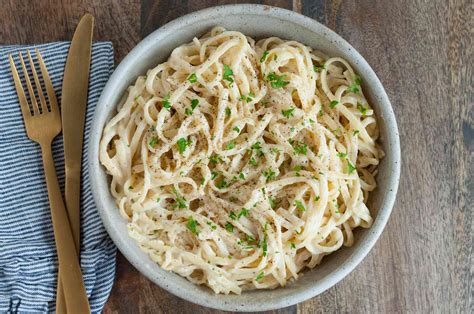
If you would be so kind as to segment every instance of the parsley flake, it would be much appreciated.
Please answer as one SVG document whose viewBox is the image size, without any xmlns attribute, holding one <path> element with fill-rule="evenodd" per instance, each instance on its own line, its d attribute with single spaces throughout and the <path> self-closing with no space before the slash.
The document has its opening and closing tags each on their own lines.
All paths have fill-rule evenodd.
<svg viewBox="0 0 474 314">
<path fill-rule="evenodd" d="M 238 219 L 239 218 L 243 216 L 247 216 L 249 212 L 248 209 L 244 208 L 242 208 L 239 213 L 238 215 Z"/>
<path fill-rule="evenodd" d="M 290 83 L 289 81 L 285 81 L 286 75 L 277 76 L 274 72 L 272 72 L 267 76 L 266 80 L 269 81 L 272 88 L 279 88 L 284 87 Z"/>
<path fill-rule="evenodd" d="M 261 63 L 263 63 L 266 59 L 269 53 L 268 51 L 264 51 L 260 60 Z"/>
<path fill-rule="evenodd" d="M 294 149 L 294 153 L 296 154 L 303 155 L 307 155 L 307 146 L 306 144 L 302 142 L 298 142 L 298 145 L 294 145 L 293 147 Z"/>
<path fill-rule="evenodd" d="M 193 83 L 197 82 L 197 77 L 195 73 L 193 73 L 188 77 L 188 81 L 191 83 Z"/>
<path fill-rule="evenodd" d="M 259 273 L 255 279 L 257 281 L 259 281 L 263 279 L 264 277 L 265 276 L 263 271 Z"/>
<path fill-rule="evenodd" d="M 171 108 L 171 104 L 169 100 L 171 96 L 170 92 L 168 92 L 163 99 L 162 102 L 163 107 L 169 111 Z"/>
<path fill-rule="evenodd" d="M 266 177 L 266 182 L 267 182 L 275 178 L 275 171 L 274 173 L 273 169 L 269 168 L 268 170 L 264 170 L 263 172 L 263 176 Z"/>
<path fill-rule="evenodd" d="M 357 108 L 361 113 L 364 117 L 366 115 L 368 108 L 361 105 L 362 104 L 357 104 Z"/>
<path fill-rule="evenodd" d="M 332 100 L 334 101 L 331 101 L 329 106 L 332 110 L 333 109 L 340 103 L 336 100 Z"/>
<path fill-rule="evenodd" d="M 158 137 L 154 137 L 149 141 L 149 145 L 153 148 L 158 144 Z"/>
<path fill-rule="evenodd" d="M 347 159 L 348 169 L 348 173 L 350 174 L 354 171 L 356 170 L 355 166 L 348 160 Z"/>
<path fill-rule="evenodd" d="M 321 71 L 326 69 L 325 64 L 321 65 L 323 66 L 313 65 L 313 70 L 318 73 L 322 72 Z"/>
<path fill-rule="evenodd" d="M 228 65 L 225 64 L 223 65 L 224 69 L 223 79 L 227 81 L 232 84 L 234 81 L 233 77 L 232 77 L 234 74 L 232 70 Z"/>
<path fill-rule="evenodd" d="M 233 232 L 234 228 L 234 227 L 229 221 L 227 224 L 226 222 L 225 229 L 229 232 Z"/>
<path fill-rule="evenodd" d="M 216 164 L 222 161 L 221 157 L 217 155 L 213 155 L 208 159 L 214 164 Z"/>
<path fill-rule="evenodd" d="M 289 118 L 293 116 L 294 116 L 294 112 L 295 108 L 289 108 L 291 109 L 283 110 L 281 111 L 282 115 L 287 118 Z"/>
<path fill-rule="evenodd" d="M 186 226 L 193 234 L 198 235 L 199 233 L 199 231 L 197 227 L 198 223 L 196 220 L 194 220 L 192 216 L 189 216 L 188 221 Z"/>
<path fill-rule="evenodd" d="M 177 142 L 179 152 L 181 153 L 179 154 L 183 154 L 186 149 L 191 143 L 191 141 L 184 138 L 180 138 Z"/>
<path fill-rule="evenodd" d="M 305 211 L 306 209 L 302 202 L 298 200 L 295 200 L 295 205 L 297 209 L 301 211 Z"/>
</svg>

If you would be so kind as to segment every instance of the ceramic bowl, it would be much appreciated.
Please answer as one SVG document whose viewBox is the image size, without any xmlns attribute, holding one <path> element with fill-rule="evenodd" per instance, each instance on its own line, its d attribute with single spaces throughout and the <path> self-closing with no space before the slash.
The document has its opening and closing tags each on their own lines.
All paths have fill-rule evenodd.
<svg viewBox="0 0 474 314">
<path fill-rule="evenodd" d="M 153 32 L 136 46 L 122 61 L 111 76 L 100 97 L 90 132 L 89 145 L 89 173 L 95 200 L 103 222 L 110 236 L 121 252 L 140 272 L 162 288 L 179 297 L 204 306 L 231 311 L 256 311 L 276 309 L 296 304 L 319 294 L 331 287 L 350 273 L 370 251 L 379 237 L 389 217 L 395 200 L 400 171 L 400 156 L 399 137 L 396 121 L 391 105 L 384 89 L 375 73 L 361 55 L 347 42 L 331 30 L 312 19 L 291 11 L 263 5 L 229 5 L 214 7 L 186 15 L 167 24 Z M 99 143 L 104 125 L 116 111 L 116 106 L 128 86 L 134 82 L 137 76 L 145 74 L 147 70 L 166 60 L 174 48 L 204 34 L 214 26 L 219 25 L 231 30 L 237 30 L 254 38 L 274 36 L 299 41 L 331 56 L 340 56 L 346 59 L 363 79 L 364 92 L 376 113 L 381 133 L 381 143 L 386 154 L 380 165 L 377 180 L 378 188 L 370 194 L 369 207 L 375 219 L 371 229 L 357 229 L 355 244 L 349 248 L 344 247 L 336 252 L 324 258 L 322 264 L 313 269 L 306 271 L 295 281 L 282 288 L 244 292 L 240 295 L 216 295 L 208 287 L 195 285 L 176 274 L 164 270 L 147 256 L 127 234 L 126 221 L 121 217 L 109 190 L 108 176 L 99 162 L 98 151 Z"/>
</svg>

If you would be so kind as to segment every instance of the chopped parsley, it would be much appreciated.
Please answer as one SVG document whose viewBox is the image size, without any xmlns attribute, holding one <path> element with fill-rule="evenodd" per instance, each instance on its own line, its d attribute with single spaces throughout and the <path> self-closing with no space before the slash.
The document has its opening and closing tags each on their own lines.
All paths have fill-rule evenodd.
<svg viewBox="0 0 474 314">
<path fill-rule="evenodd" d="M 266 236 L 265 236 L 261 246 L 263 250 L 263 256 L 267 256 L 268 245 L 267 244 L 267 240 Z"/>
<path fill-rule="evenodd" d="M 251 147 L 251 149 L 254 149 L 258 155 L 258 156 L 262 156 L 263 154 L 263 152 L 261 150 L 262 146 L 261 148 L 261 143 L 259 142 L 255 142 Z"/>
<path fill-rule="evenodd" d="M 334 101 L 331 101 L 329 106 L 332 110 L 333 109 L 340 103 L 336 100 L 332 100 Z"/>
<path fill-rule="evenodd" d="M 160 202 L 161 199 L 158 197 L 156 201 L 159 202 Z"/>
<path fill-rule="evenodd" d="M 325 64 L 321 65 L 323 66 L 313 65 L 313 70 L 318 73 L 321 72 L 321 71 L 326 69 Z"/>
<path fill-rule="evenodd" d="M 364 117 L 366 115 L 368 108 L 361 105 L 362 104 L 357 104 L 357 108 L 361 113 Z"/>
<path fill-rule="evenodd" d="M 254 157 L 251 157 L 249 161 L 249 165 L 250 164 L 253 166 L 257 166 L 258 164 Z"/>
<path fill-rule="evenodd" d="M 199 104 L 199 100 L 197 99 L 192 99 L 191 102 L 191 109 L 187 108 L 185 110 L 185 114 L 188 115 L 192 115 L 192 114 L 194 110 Z"/>
<path fill-rule="evenodd" d="M 213 171 L 211 173 L 211 180 L 214 180 L 218 175 L 218 173 Z"/>
<path fill-rule="evenodd" d="M 267 76 L 266 80 L 269 81 L 272 88 L 280 88 L 285 86 L 289 84 L 290 82 L 284 80 L 286 76 L 286 75 L 277 76 L 274 72 L 272 72 Z"/>
<path fill-rule="evenodd" d="M 358 133 L 359 135 L 359 130 L 354 130 L 353 134 L 355 137 Z"/>
<path fill-rule="evenodd" d="M 251 102 L 255 96 L 251 91 L 248 95 L 249 96 L 242 95 L 240 98 L 240 100 L 242 100 L 246 102 L 247 103 Z"/>
<path fill-rule="evenodd" d="M 307 155 L 307 146 L 306 144 L 302 142 L 298 142 L 298 145 L 293 145 L 294 151 L 295 154 L 302 155 Z"/>
<path fill-rule="evenodd" d="M 170 92 L 168 92 L 163 99 L 162 102 L 163 107 L 169 111 L 171 108 L 171 104 L 169 100 L 171 96 Z"/>
<path fill-rule="evenodd" d="M 193 73 L 188 77 L 188 81 L 191 83 L 193 83 L 197 82 L 197 77 L 195 73 Z"/>
<path fill-rule="evenodd" d="M 217 155 L 213 155 L 208 159 L 214 164 L 216 164 L 222 161 L 221 157 Z"/>
<path fill-rule="evenodd" d="M 296 172 L 296 176 L 300 177 L 298 176 L 300 176 L 300 171 L 304 168 L 300 165 L 298 165 L 294 167 L 294 171 Z"/>
<path fill-rule="evenodd" d="M 320 197 L 321 196 L 316 196 L 315 198 L 315 202 L 319 201 Z"/>
<path fill-rule="evenodd" d="M 244 208 L 242 208 L 239 213 L 238 215 L 238 219 L 239 218 L 243 216 L 247 216 L 249 212 L 248 209 Z"/>
<path fill-rule="evenodd" d="M 348 160 L 347 159 L 348 167 L 348 173 L 350 174 L 354 171 L 356 170 L 355 166 Z"/>
<path fill-rule="evenodd" d="M 306 209 L 302 202 L 298 200 L 295 200 L 295 205 L 297 209 L 301 211 L 305 211 Z"/>
<path fill-rule="evenodd" d="M 289 108 L 291 109 L 283 110 L 281 111 L 282 115 L 287 118 L 289 118 L 293 116 L 294 116 L 294 112 L 295 108 Z"/>
<path fill-rule="evenodd" d="M 236 220 L 237 218 L 237 216 L 232 210 L 229 215 L 229 216 L 232 220 Z"/>
<path fill-rule="evenodd" d="M 227 224 L 226 222 L 225 229 L 229 232 L 233 232 L 234 227 L 229 221 Z"/>
<path fill-rule="evenodd" d="M 347 158 L 347 154 L 345 153 L 339 153 L 336 155 L 340 158 Z"/>
<path fill-rule="evenodd" d="M 238 127 L 234 127 L 232 130 L 236 132 L 240 132 L 240 129 Z"/>
<path fill-rule="evenodd" d="M 241 171 L 239 174 L 239 178 L 243 180 L 245 180 L 245 176 Z"/>
<path fill-rule="evenodd" d="M 251 147 L 251 149 L 259 150 L 263 147 L 261 147 L 261 143 L 259 142 L 255 142 Z"/>
<path fill-rule="evenodd" d="M 231 150 L 231 149 L 235 148 L 235 143 L 233 140 L 231 143 L 227 144 L 226 148 L 227 150 Z"/>
<path fill-rule="evenodd" d="M 175 202 L 176 202 L 173 206 L 173 207 L 177 207 L 183 209 L 187 208 L 186 199 L 178 193 L 176 189 L 173 186 L 173 191 L 176 197 Z"/>
<path fill-rule="evenodd" d="M 194 220 L 192 216 L 189 216 L 188 221 L 186 226 L 193 234 L 198 235 L 199 233 L 199 231 L 197 227 L 198 223 L 196 220 Z"/>
<path fill-rule="evenodd" d="M 191 106 L 193 110 L 198 106 L 199 102 L 199 100 L 197 99 L 192 99 L 191 102 Z"/>
<path fill-rule="evenodd" d="M 260 60 L 261 63 L 263 63 L 266 59 L 269 53 L 268 51 L 264 51 Z"/>
<path fill-rule="evenodd" d="M 232 70 L 228 65 L 224 64 L 224 68 L 223 79 L 227 81 L 232 84 L 234 81 L 233 77 L 232 77 L 234 74 Z"/>
<path fill-rule="evenodd" d="M 226 116 L 230 116 L 231 115 L 231 111 L 230 108 L 226 108 L 225 110 L 225 114 Z"/>
<path fill-rule="evenodd" d="M 292 249 L 296 249 L 296 245 L 292 242 L 290 242 L 290 246 Z"/>
<path fill-rule="evenodd" d="M 149 141 L 149 145 L 153 148 L 158 144 L 158 137 L 154 137 Z"/>
<path fill-rule="evenodd" d="M 259 273 L 255 279 L 257 281 L 259 281 L 263 279 L 264 277 L 265 276 L 263 271 Z"/>
<path fill-rule="evenodd" d="M 191 143 L 191 141 L 184 138 L 180 138 L 177 142 L 179 152 L 181 153 L 179 154 L 183 154 L 186 149 Z"/>
<path fill-rule="evenodd" d="M 362 82 L 361 78 L 357 76 L 355 78 L 355 83 L 351 85 L 347 88 L 347 91 L 355 93 L 358 93 L 360 90 L 360 86 Z"/>
<path fill-rule="evenodd" d="M 263 172 L 263 176 L 266 177 L 266 182 L 267 182 L 275 178 L 275 171 L 274 173 L 273 169 L 269 168 L 268 170 L 264 170 Z"/>
<path fill-rule="evenodd" d="M 276 203 L 275 198 L 271 197 L 269 197 L 268 200 L 271 208 L 274 209 L 276 207 Z"/>
<path fill-rule="evenodd" d="M 217 228 L 217 226 L 212 224 L 211 222 L 207 222 L 207 226 L 208 224 L 210 226 L 212 230 L 216 230 Z"/>
<path fill-rule="evenodd" d="M 226 183 L 225 179 L 223 179 L 218 183 L 217 182 L 216 186 L 219 190 L 220 189 L 227 187 L 227 181 Z"/>
</svg>

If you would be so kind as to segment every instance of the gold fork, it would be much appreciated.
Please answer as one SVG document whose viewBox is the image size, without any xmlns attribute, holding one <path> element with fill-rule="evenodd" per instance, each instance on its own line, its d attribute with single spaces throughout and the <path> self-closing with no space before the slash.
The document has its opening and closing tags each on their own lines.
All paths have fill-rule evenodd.
<svg viewBox="0 0 474 314">
<path fill-rule="evenodd" d="M 80 266 L 70 225 L 61 194 L 52 156 L 51 145 L 52 141 L 61 131 L 61 123 L 60 114 L 54 90 L 42 57 L 38 49 L 35 50 L 49 101 L 49 109 L 30 52 L 26 51 L 34 80 L 34 89 L 21 53 L 18 53 L 31 102 L 31 110 L 11 54 L 9 57 L 10 64 L 28 137 L 38 143 L 41 147 L 43 163 L 47 186 L 55 240 L 58 258 L 62 270 L 61 275 L 66 303 L 67 313 L 89 313 L 90 309 L 84 285 Z M 39 97 L 40 103 L 36 100 L 35 89 Z"/>
</svg>

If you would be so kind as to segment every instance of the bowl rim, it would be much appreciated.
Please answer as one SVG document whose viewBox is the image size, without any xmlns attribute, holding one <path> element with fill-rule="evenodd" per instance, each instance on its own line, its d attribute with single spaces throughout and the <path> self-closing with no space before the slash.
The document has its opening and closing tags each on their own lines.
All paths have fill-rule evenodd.
<svg viewBox="0 0 474 314">
<path fill-rule="evenodd" d="M 200 292 L 190 292 L 180 288 L 178 284 L 167 284 L 152 276 L 151 269 L 131 253 L 130 244 L 131 239 L 126 234 L 127 240 L 123 239 L 118 233 L 116 227 L 107 216 L 106 208 L 112 206 L 116 208 L 115 204 L 108 204 L 102 196 L 100 185 L 95 175 L 89 176 L 93 192 L 93 196 L 103 223 L 109 235 L 120 251 L 126 258 L 140 273 L 165 290 L 183 299 L 203 306 L 221 310 L 234 311 L 261 311 L 278 309 L 296 304 L 318 295 L 333 286 L 349 274 L 363 259 L 371 250 L 380 236 L 390 216 L 395 201 L 400 174 L 400 147 L 398 129 L 394 113 L 386 92 L 376 74 L 364 58 L 351 45 L 335 32 L 313 19 L 293 11 L 272 6 L 255 4 L 230 4 L 211 7 L 188 14 L 173 20 L 152 32 L 135 46 L 115 69 L 104 88 L 98 101 L 91 128 L 89 141 L 88 168 L 89 174 L 93 174 L 99 171 L 104 171 L 98 159 L 98 146 L 103 130 L 99 123 L 99 116 L 104 113 L 100 108 L 105 106 L 107 99 L 116 91 L 112 88 L 126 74 L 126 69 L 136 57 L 155 45 L 158 38 L 179 29 L 181 25 L 197 21 L 207 20 L 224 11 L 226 15 L 236 14 L 263 15 L 278 19 L 298 25 L 320 35 L 329 41 L 336 41 L 341 50 L 349 51 L 371 78 L 371 84 L 380 97 L 378 110 L 384 118 L 387 130 L 391 130 L 384 140 L 388 142 L 387 146 L 391 148 L 390 155 L 392 163 L 388 166 L 391 174 L 386 183 L 386 191 L 373 224 L 363 246 L 359 246 L 347 260 L 330 274 L 318 281 L 306 289 L 299 289 L 280 298 L 272 298 L 264 302 L 242 304 L 240 301 L 236 302 L 229 298 L 226 302 L 218 298 L 206 297 Z"/>
</svg>

